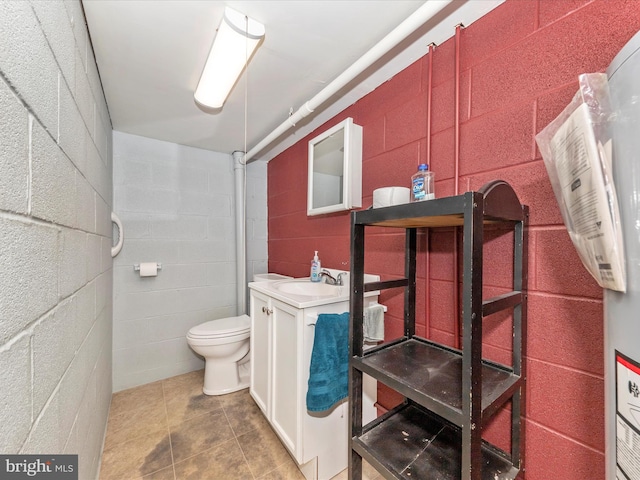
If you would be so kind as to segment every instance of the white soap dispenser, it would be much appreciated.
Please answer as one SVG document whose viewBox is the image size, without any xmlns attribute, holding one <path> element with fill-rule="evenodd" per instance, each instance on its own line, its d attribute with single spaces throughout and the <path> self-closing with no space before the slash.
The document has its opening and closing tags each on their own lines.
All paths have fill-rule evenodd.
<svg viewBox="0 0 640 480">
<path fill-rule="evenodd" d="M 320 273 L 321 271 L 321 263 L 318 257 L 318 251 L 315 252 L 313 259 L 311 262 L 310 277 L 311 282 L 321 282 L 321 277 Z"/>
</svg>

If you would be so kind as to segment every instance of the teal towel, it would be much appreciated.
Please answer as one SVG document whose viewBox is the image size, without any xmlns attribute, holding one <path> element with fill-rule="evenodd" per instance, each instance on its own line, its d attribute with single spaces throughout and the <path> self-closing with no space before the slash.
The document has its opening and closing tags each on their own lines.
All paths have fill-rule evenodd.
<svg viewBox="0 0 640 480">
<path fill-rule="evenodd" d="M 307 410 L 315 412 L 327 410 L 337 402 L 348 396 L 348 362 L 349 312 L 340 314 L 320 314 L 316 322 L 314 341 L 311 358 L 310 370 L 306 400 Z"/>
</svg>

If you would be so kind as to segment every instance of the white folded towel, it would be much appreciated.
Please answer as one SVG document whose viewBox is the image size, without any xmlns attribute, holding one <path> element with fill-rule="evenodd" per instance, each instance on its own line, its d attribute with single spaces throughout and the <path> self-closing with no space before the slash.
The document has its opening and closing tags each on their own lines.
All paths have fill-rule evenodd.
<svg viewBox="0 0 640 480">
<path fill-rule="evenodd" d="M 376 342 L 384 340 L 384 306 L 377 304 L 365 309 L 364 315 L 363 330 L 364 340 L 368 342 Z"/>
</svg>

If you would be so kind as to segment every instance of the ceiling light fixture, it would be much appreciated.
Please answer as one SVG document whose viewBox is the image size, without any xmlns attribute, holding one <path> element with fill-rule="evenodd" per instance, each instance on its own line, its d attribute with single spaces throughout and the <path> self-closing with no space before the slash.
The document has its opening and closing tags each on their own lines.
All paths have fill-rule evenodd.
<svg viewBox="0 0 640 480">
<path fill-rule="evenodd" d="M 218 29 L 206 63 L 194 95 L 195 103 L 203 109 L 221 109 L 229 94 L 264 35 L 265 29 L 264 25 L 226 6 L 223 19 Z"/>
</svg>

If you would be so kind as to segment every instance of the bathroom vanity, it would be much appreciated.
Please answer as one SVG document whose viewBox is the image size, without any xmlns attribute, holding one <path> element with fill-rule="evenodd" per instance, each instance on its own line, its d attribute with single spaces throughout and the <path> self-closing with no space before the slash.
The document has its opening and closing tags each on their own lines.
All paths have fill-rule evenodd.
<svg viewBox="0 0 640 480">
<path fill-rule="evenodd" d="M 295 460 L 307 480 L 328 480 L 347 467 L 348 453 L 348 403 L 346 398 L 325 412 L 307 412 L 306 397 L 316 318 L 322 313 L 343 313 L 349 311 L 349 285 L 347 273 L 345 285 L 339 286 L 310 282 L 308 278 L 250 283 L 251 354 L 251 374 L 250 393 L 280 439 Z M 376 381 L 368 377 L 364 382 L 363 422 L 372 421 L 376 416 Z M 378 292 L 371 292 L 365 299 L 365 307 L 377 303 Z M 328 270 L 335 278 L 341 271 Z M 372 281 L 378 280 L 377 276 L 370 276 Z"/>
</svg>

